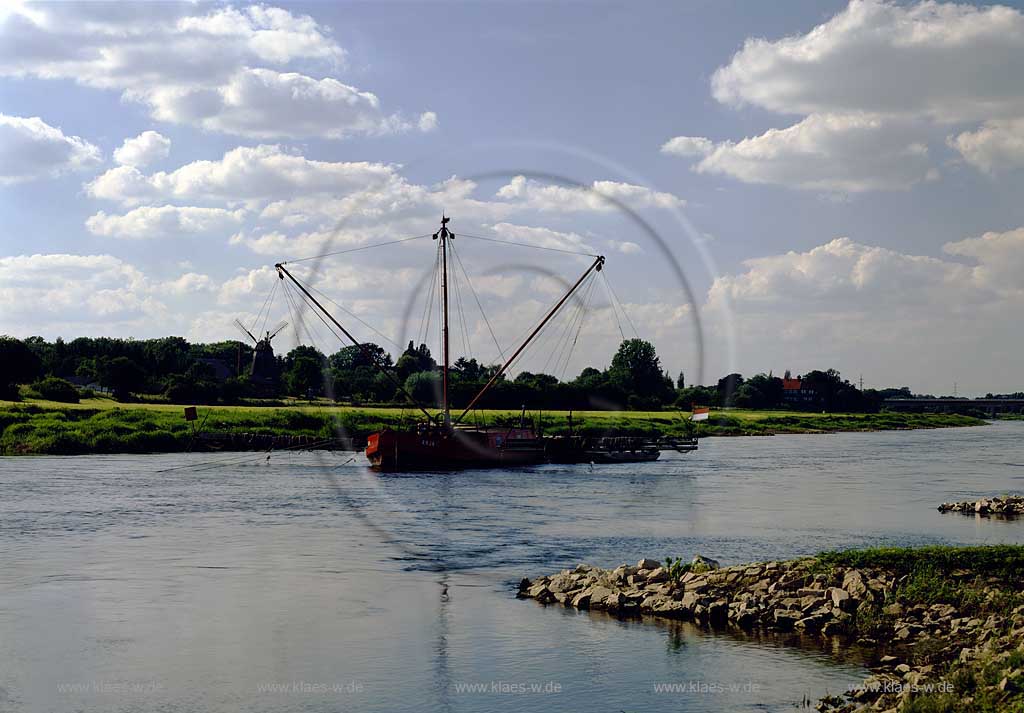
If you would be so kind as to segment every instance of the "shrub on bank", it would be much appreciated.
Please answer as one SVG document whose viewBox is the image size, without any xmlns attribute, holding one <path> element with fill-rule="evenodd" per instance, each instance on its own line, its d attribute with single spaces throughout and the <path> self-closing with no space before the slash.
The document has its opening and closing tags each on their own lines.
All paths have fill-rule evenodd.
<svg viewBox="0 0 1024 713">
<path fill-rule="evenodd" d="M 57 377 L 50 376 L 33 383 L 30 388 L 43 399 L 65 403 L 79 403 L 80 399 L 79 393 L 76 387 L 67 380 Z"/>
</svg>

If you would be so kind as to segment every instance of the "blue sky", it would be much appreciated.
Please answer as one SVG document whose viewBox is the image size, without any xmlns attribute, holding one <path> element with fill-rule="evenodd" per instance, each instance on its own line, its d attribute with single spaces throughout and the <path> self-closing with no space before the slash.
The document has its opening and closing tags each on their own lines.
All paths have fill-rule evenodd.
<svg viewBox="0 0 1024 713">
<path fill-rule="evenodd" d="M 203 340 L 230 337 L 233 317 L 250 318 L 273 282 L 272 262 L 317 251 L 432 231 L 442 206 L 462 231 L 609 253 L 608 274 L 642 334 L 656 342 L 666 367 L 714 378 L 723 373 L 834 367 L 871 385 L 905 385 L 936 393 L 1022 390 L 1017 364 L 1024 255 L 1024 208 L 1019 200 L 1024 139 L 1024 17 L 1017 6 L 857 2 L 611 3 L 86 4 L 14 5 L 0 12 L 0 333 L 152 337 L 172 333 Z M 325 262 L 319 286 L 396 337 L 410 287 L 432 256 L 427 248 Z M 516 268 L 516 259 L 465 245 L 466 260 L 482 274 L 478 286 L 507 343 L 555 297 L 557 286 Z M 686 274 L 697 299 L 689 305 L 660 248 L 594 193 L 621 199 L 654 225 Z M 590 343 L 567 370 L 607 363 L 619 335 L 607 310 L 597 310 Z M 567 278 L 581 271 L 581 261 L 539 258 Z M 594 187 L 591 192 L 518 177 L 543 174 Z M 703 365 L 692 331 L 696 311 L 706 327 Z M 470 319 L 475 343 L 483 344 L 484 324 Z"/>
</svg>

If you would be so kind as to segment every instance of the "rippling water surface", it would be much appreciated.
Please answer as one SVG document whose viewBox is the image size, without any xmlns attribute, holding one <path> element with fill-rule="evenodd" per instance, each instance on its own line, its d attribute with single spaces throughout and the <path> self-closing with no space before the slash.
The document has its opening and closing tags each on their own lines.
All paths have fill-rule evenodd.
<svg viewBox="0 0 1024 713">
<path fill-rule="evenodd" d="M 701 632 L 687 625 L 616 619 L 513 599 L 517 580 L 585 562 L 607 566 L 648 556 L 705 554 L 727 563 L 790 557 L 832 548 L 885 544 L 1023 542 L 1024 524 L 937 513 L 934 506 L 945 500 L 1024 490 L 1024 422 L 1009 422 L 973 429 L 705 440 L 698 452 L 631 466 L 551 466 L 513 472 L 477 471 L 453 474 L 375 475 L 349 454 L 222 454 L 0 459 L 0 710 L 27 711 L 749 711 L 786 710 L 859 681 L 864 674 L 855 654 L 834 654 L 814 644 Z"/>
</svg>

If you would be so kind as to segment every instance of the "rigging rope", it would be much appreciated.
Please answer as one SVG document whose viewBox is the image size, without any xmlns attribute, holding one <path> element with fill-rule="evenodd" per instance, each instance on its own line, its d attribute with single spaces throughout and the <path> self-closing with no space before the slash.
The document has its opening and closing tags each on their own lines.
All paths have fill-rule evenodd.
<svg viewBox="0 0 1024 713">
<path fill-rule="evenodd" d="M 316 293 L 367 328 L 388 342 L 396 347 L 401 348 L 397 343 L 386 335 L 382 333 L 347 309 L 340 304 L 336 302 L 323 292 L 315 287 L 307 283 L 307 288 Z"/>
<path fill-rule="evenodd" d="M 429 329 L 432 316 L 432 310 L 434 297 L 438 282 L 438 274 L 440 263 L 440 243 L 435 253 L 435 259 L 430 278 L 430 287 L 424 307 L 424 311 L 420 323 L 420 336 L 419 343 L 423 344 L 427 343 L 429 336 Z"/>
<path fill-rule="evenodd" d="M 592 281 L 584 299 L 584 309 L 578 324 L 576 334 L 569 349 L 559 377 L 563 381 L 580 335 L 586 317 L 589 313 L 589 305 L 593 290 L 596 281 Z"/>
<path fill-rule="evenodd" d="M 473 235 L 459 232 L 458 235 L 461 238 L 468 238 L 515 246 L 540 250 L 544 250 L 594 258 L 598 257 L 598 255 L 579 251 L 575 251 L 552 247 L 540 246 L 488 237 Z"/>
<path fill-rule="evenodd" d="M 504 351 L 497 340 L 492 326 L 489 321 L 470 278 L 461 260 L 461 258 L 454 249 L 451 245 L 452 252 L 455 256 L 457 265 L 461 269 L 464 276 L 480 312 L 484 320 L 494 344 L 502 360 L 506 359 Z"/>
<path fill-rule="evenodd" d="M 391 245 L 407 242 L 414 240 L 432 237 L 432 234 L 427 234 L 406 238 L 352 248 L 299 258 L 283 261 L 279 264 L 291 264 L 319 258 L 349 253 Z"/>
<path fill-rule="evenodd" d="M 259 323 L 261 315 L 263 314 L 264 309 L 266 309 L 266 315 L 260 329 L 256 334 L 261 334 L 263 331 L 269 318 L 270 311 L 269 306 L 278 287 L 279 280 L 275 280 L 273 286 L 269 291 L 260 309 L 257 313 L 250 331 L 255 331 L 257 323 Z"/>
<path fill-rule="evenodd" d="M 639 333 L 629 316 L 621 302 L 618 298 L 607 277 L 602 270 L 602 276 L 607 289 L 610 294 L 613 301 L 617 303 L 624 317 L 632 330 L 635 337 L 639 338 Z M 620 324 L 620 333 L 622 332 Z M 617 314 L 615 319 L 618 319 Z M 625 339 L 624 334 L 622 339 Z"/>
</svg>

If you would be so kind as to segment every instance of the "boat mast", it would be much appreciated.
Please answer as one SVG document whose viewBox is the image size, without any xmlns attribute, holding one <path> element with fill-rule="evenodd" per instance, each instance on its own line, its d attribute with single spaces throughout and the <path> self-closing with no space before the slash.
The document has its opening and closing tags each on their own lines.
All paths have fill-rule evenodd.
<svg viewBox="0 0 1024 713">
<path fill-rule="evenodd" d="M 449 314 L 447 268 L 447 261 L 446 254 L 447 240 L 456 237 L 445 227 L 450 219 L 442 214 L 441 229 L 433 235 L 433 239 L 440 240 L 440 245 L 442 260 L 442 300 L 443 304 L 442 335 L 443 368 L 442 375 L 443 419 L 446 427 L 451 425 L 451 418 L 449 402 L 449 366 L 450 362 L 449 349 Z"/>
</svg>

